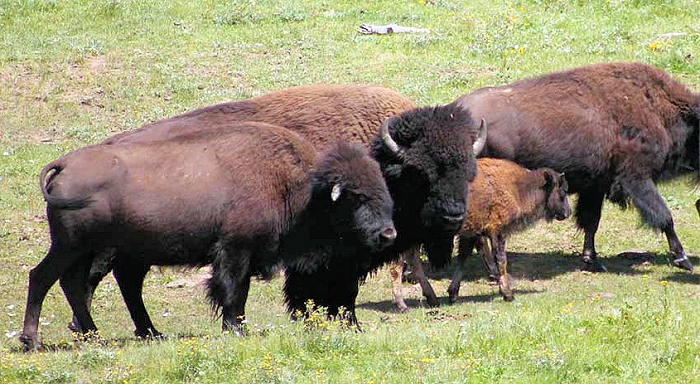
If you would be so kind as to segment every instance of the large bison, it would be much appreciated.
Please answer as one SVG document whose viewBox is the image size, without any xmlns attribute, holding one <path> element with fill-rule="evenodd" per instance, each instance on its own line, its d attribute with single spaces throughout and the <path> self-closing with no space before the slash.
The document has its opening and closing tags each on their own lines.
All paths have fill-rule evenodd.
<svg viewBox="0 0 700 384">
<path fill-rule="evenodd" d="M 661 70 L 639 63 L 607 63 L 587 66 L 519 81 L 509 85 L 484 88 L 458 98 L 452 105 L 468 108 L 476 119 L 485 118 L 489 125 L 489 136 L 482 156 L 510 159 L 528 168 L 549 167 L 566 174 L 571 193 L 578 193 L 576 212 L 577 225 L 585 232 L 582 259 L 596 270 L 606 270 L 597 257 L 594 240 L 601 214 L 602 203 L 605 198 L 624 207 L 631 201 L 637 207 L 645 224 L 666 233 L 674 265 L 690 271 L 692 267 L 675 232 L 672 216 L 656 189 L 655 182 L 698 169 L 700 98 Z"/>
<path fill-rule="evenodd" d="M 308 299 L 329 308 L 331 314 L 337 313 L 337 307 L 344 306 L 354 320 L 354 304 L 358 289 L 358 283 L 370 271 L 390 260 L 397 259 L 400 252 L 425 242 L 434 249 L 451 248 L 452 238 L 462 221 L 466 211 L 467 181 L 473 180 L 476 168 L 475 156 L 484 146 L 487 127 L 476 125 L 467 110 L 457 106 L 416 108 L 412 102 L 400 94 L 382 87 L 355 85 L 311 85 L 291 88 L 251 99 L 214 105 L 150 124 L 140 129 L 116 135 L 102 144 L 119 144 L 163 141 L 190 132 L 201 132 L 224 122 L 247 120 L 273 123 L 295 131 L 312 143 L 317 150 L 325 150 L 334 140 L 342 139 L 368 146 L 372 155 L 379 163 L 395 202 L 394 219 L 399 234 L 393 247 L 381 253 L 373 254 L 371 263 L 344 265 L 339 262 L 311 273 L 288 265 L 285 289 L 290 311 L 303 310 Z M 431 259 L 434 264 L 444 263 L 449 258 Z M 431 254 L 450 255 L 445 251 Z"/>
<path fill-rule="evenodd" d="M 88 272 L 95 256 L 110 255 L 114 274 L 136 327 L 137 336 L 159 336 L 144 307 L 141 295 L 143 280 L 151 265 L 213 266 L 213 272 L 208 284 L 208 295 L 213 307 L 222 312 L 222 328 L 238 331 L 248 293 L 251 275 L 268 275 L 274 266 L 283 262 L 304 270 L 313 270 L 337 257 L 350 259 L 387 248 L 397 235 L 392 221 L 393 204 L 378 165 L 363 147 L 339 143 L 317 159 L 317 151 L 307 142 L 289 130 L 264 123 L 234 122 L 161 142 L 128 145 L 92 146 L 75 151 L 47 165 L 41 172 L 41 186 L 46 202 L 52 243 L 48 254 L 30 273 L 27 306 L 21 340 L 29 350 L 38 348 L 37 329 L 41 305 L 49 288 L 59 279 L 81 330 L 87 332 L 97 329 L 90 315 L 85 289 Z"/>
</svg>

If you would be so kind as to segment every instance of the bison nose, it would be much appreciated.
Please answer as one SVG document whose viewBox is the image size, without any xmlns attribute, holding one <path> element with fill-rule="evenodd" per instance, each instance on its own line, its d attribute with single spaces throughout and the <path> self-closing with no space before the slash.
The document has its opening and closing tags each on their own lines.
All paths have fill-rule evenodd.
<svg viewBox="0 0 700 384">
<path fill-rule="evenodd" d="M 458 215 L 443 215 L 442 218 L 445 223 L 449 225 L 455 225 L 460 224 L 462 223 L 464 219 L 464 215 L 460 214 Z"/>
<path fill-rule="evenodd" d="M 380 233 L 382 240 L 390 242 L 394 240 L 397 236 L 397 232 L 394 227 L 389 227 L 384 230 Z"/>
</svg>

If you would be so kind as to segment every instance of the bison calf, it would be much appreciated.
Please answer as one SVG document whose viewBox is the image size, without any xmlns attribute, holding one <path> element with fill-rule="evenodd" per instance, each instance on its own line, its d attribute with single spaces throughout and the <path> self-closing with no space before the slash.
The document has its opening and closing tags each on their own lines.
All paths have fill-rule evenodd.
<svg viewBox="0 0 700 384">
<path fill-rule="evenodd" d="M 548 221 L 566 219 L 571 212 L 567 196 L 568 186 L 565 177 L 546 167 L 531 171 L 509 161 L 496 159 L 484 158 L 477 161 L 478 172 L 474 182 L 469 185 L 469 208 L 467 217 L 459 233 L 459 250 L 452 282 L 448 289 L 450 301 L 454 302 L 457 298 L 462 277 L 462 263 L 475 247 L 480 250 L 492 276 L 498 280 L 500 290 L 506 302 L 514 299 L 507 271 L 507 261 L 505 243 L 507 236 L 517 231 L 521 231 L 543 218 Z M 428 298 L 429 303 L 437 303 L 437 299 L 421 269 L 415 269 L 414 273 L 421 283 L 424 295 Z M 392 276 L 394 288 L 394 299 L 397 306 L 404 311 L 406 307 L 400 293 L 401 275 L 394 272 Z M 409 264 L 420 265 L 417 252 L 410 254 Z M 486 245 L 486 238 L 491 242 L 491 251 Z"/>
<path fill-rule="evenodd" d="M 311 270 L 333 258 L 352 258 L 358 250 L 379 251 L 392 243 L 396 235 L 392 220 L 393 204 L 378 165 L 362 147 L 339 143 L 318 159 L 314 148 L 294 132 L 264 123 L 238 122 L 156 143 L 134 145 L 92 146 L 75 151 L 47 165 L 41 172 L 41 186 L 46 202 L 52 243 L 48 254 L 30 273 L 27 306 L 21 340 L 28 349 L 36 349 L 38 320 L 43 300 L 49 289 L 58 278 L 83 333 L 97 329 L 88 310 L 86 287 L 91 264 L 96 255 L 112 254 L 115 276 L 139 336 L 158 335 L 145 309 L 141 295 L 143 280 L 151 265 L 173 265 L 196 266 L 212 264 L 213 272 L 208 284 L 208 295 L 214 309 L 222 311 L 222 328 L 240 331 L 251 275 L 268 275 L 275 265 L 286 262 Z"/>
</svg>

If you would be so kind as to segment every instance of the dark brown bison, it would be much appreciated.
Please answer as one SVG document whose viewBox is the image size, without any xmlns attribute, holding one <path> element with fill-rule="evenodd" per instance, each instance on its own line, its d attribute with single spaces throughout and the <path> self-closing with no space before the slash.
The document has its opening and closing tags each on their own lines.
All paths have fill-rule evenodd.
<svg viewBox="0 0 700 384">
<path fill-rule="evenodd" d="M 114 274 L 136 327 L 137 336 L 158 336 L 143 304 L 141 292 L 144 277 L 151 265 L 212 266 L 213 272 L 208 284 L 208 295 L 213 307 L 222 313 L 222 328 L 238 332 L 252 275 L 266 276 L 274 266 L 283 262 L 303 270 L 313 270 L 337 257 L 351 259 L 387 248 L 396 236 L 392 220 L 393 204 L 377 163 L 369 157 L 366 149 L 355 145 L 337 144 L 319 158 L 311 145 L 289 130 L 263 123 L 235 122 L 160 142 L 129 145 L 93 146 L 75 151 L 47 165 L 41 172 L 41 186 L 45 198 L 52 242 L 48 254 L 30 273 L 27 306 L 21 340 L 29 350 L 38 348 L 37 327 L 42 302 L 49 288 L 59 279 L 81 329 L 84 333 L 97 329 L 90 315 L 85 290 L 89 270 L 95 255 L 111 255 Z"/>
<path fill-rule="evenodd" d="M 631 201 L 637 207 L 645 224 L 666 233 L 674 265 L 690 271 L 692 267 L 675 232 L 671 213 L 657 191 L 654 182 L 698 169 L 700 98 L 661 70 L 639 63 L 607 63 L 587 66 L 519 81 L 505 86 L 484 88 L 458 98 L 453 104 L 469 109 L 475 118 L 487 120 L 490 130 L 486 149 L 480 155 L 510 159 L 528 168 L 549 167 L 566 174 L 571 193 L 579 194 L 576 212 L 577 225 L 585 232 L 582 259 L 596 270 L 606 270 L 597 257 L 594 240 L 600 218 L 602 204 L 605 198 L 624 207 Z"/>
<path fill-rule="evenodd" d="M 469 208 L 467 216 L 459 232 L 459 250 L 455 265 L 453 279 L 448 289 L 450 301 L 454 302 L 457 298 L 462 277 L 462 264 L 476 246 L 488 267 L 492 277 L 498 281 L 500 291 L 506 301 L 513 301 L 513 295 L 507 271 L 506 240 L 509 235 L 524 230 L 540 220 L 563 220 L 569 217 L 571 212 L 567 196 L 568 186 L 564 176 L 547 167 L 531 171 L 507 160 L 487 158 L 480 158 L 478 162 L 477 176 L 469 186 Z M 407 309 L 400 288 L 402 263 L 393 263 L 392 268 L 392 283 L 395 303 L 402 312 Z M 413 268 L 414 276 L 420 282 L 424 295 L 433 306 L 437 303 L 437 298 L 422 270 Z M 421 264 L 418 253 L 411 253 L 406 261 L 413 267 Z M 486 243 L 487 238 L 491 246 L 490 251 Z"/>
<path fill-rule="evenodd" d="M 412 246 L 425 242 L 437 249 L 451 247 L 452 238 L 462 221 L 466 210 L 466 181 L 473 179 L 476 167 L 474 157 L 484 147 L 486 127 L 476 125 L 467 111 L 457 106 L 417 108 L 404 96 L 382 87 L 354 85 L 313 85 L 292 88 L 251 99 L 215 105 L 147 125 L 137 131 L 121 133 L 107 140 L 102 144 L 157 142 L 191 132 L 200 132 L 227 121 L 253 120 L 276 124 L 295 131 L 311 142 L 317 150 L 325 150 L 334 140 L 343 139 L 370 147 L 371 154 L 379 162 L 395 203 L 394 218 L 399 234 L 393 247 L 386 251 L 372 255 L 372 262 L 364 265 L 331 265 L 313 272 L 298 270 L 288 265 L 285 289 L 290 311 L 304 310 L 308 298 L 328 308 L 331 314 L 337 313 L 337 307 L 344 306 L 354 320 L 354 304 L 358 289 L 358 282 L 370 271 L 390 260 L 398 258 L 398 254 Z M 450 259 L 430 259 L 438 265 Z M 92 281 L 100 281 L 99 273 Z M 450 252 L 431 252 L 443 255 Z"/>
</svg>

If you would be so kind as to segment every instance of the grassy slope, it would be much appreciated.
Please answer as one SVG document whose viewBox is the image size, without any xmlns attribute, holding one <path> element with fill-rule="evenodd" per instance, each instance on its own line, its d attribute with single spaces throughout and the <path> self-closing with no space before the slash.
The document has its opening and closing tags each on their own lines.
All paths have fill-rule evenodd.
<svg viewBox="0 0 700 384">
<path fill-rule="evenodd" d="M 384 382 L 483 382 L 495 380 L 514 382 L 690 382 L 700 377 L 700 290 L 698 278 L 666 266 L 664 237 L 639 227 L 635 212 L 606 207 L 597 242 L 611 273 L 596 275 L 581 272 L 577 253 L 583 241 L 571 222 L 539 226 L 510 240 L 512 274 L 516 279 L 516 303 L 503 304 L 495 288 L 484 283 L 482 265 L 474 259 L 462 288 L 462 302 L 433 311 L 423 308 L 417 288 L 405 286 L 412 312 L 398 315 L 391 306 L 387 273 L 380 272 L 361 289 L 359 314 L 366 332 L 359 334 L 334 330 L 306 332 L 288 322 L 280 300 L 280 279 L 253 284 L 248 307 L 252 336 L 241 340 L 219 335 L 217 321 L 211 320 L 201 287 L 168 288 L 165 284 L 193 274 L 174 270 L 153 271 L 146 282 L 146 303 L 160 329 L 174 338 L 152 345 L 131 339 L 132 324 L 111 278 L 98 291 L 93 315 L 110 345 L 73 345 L 65 325 L 71 315 L 59 288 L 53 287 L 45 303 L 40 338 L 61 351 L 38 356 L 17 354 L 16 332 L 21 328 L 28 269 L 41 260 L 49 244 L 42 202 L 35 183 L 40 166 L 68 151 L 142 124 L 215 102 L 250 97 L 294 85 L 320 82 L 380 84 L 401 91 L 421 104 L 442 104 L 481 86 L 502 84 L 524 77 L 596 62 L 636 59 L 663 68 L 694 89 L 700 91 L 700 4 L 696 1 L 522 1 L 494 4 L 489 1 L 289 1 L 280 6 L 271 1 L 236 1 L 225 4 L 213 1 L 32 1 L 0 0 L 0 255 L 0 381 L 131 381 Z M 700 253 L 699 224 L 692 205 L 698 194 L 684 179 L 660 187 L 675 217 L 680 238 L 691 255 Z M 429 35 L 362 36 L 354 32 L 361 22 L 429 27 Z M 650 259 L 617 257 L 627 249 L 645 249 L 655 253 Z M 442 296 L 449 281 L 439 273 L 432 282 Z M 658 40 L 660 34 L 685 31 L 687 36 Z"/>
</svg>

